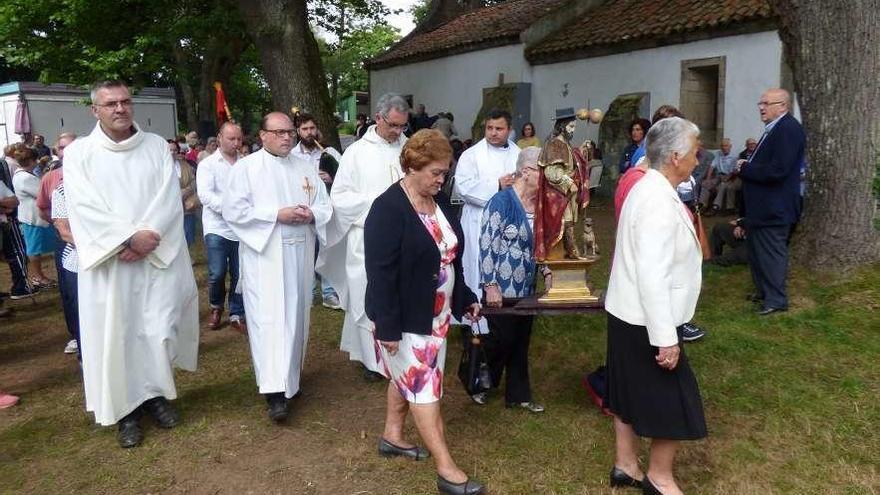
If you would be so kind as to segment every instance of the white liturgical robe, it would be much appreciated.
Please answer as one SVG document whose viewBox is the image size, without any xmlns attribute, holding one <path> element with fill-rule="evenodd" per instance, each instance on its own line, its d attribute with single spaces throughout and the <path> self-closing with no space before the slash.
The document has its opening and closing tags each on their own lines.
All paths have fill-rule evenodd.
<svg viewBox="0 0 880 495">
<path fill-rule="evenodd" d="M 183 215 L 178 178 L 165 139 L 139 130 L 127 140 L 114 143 L 98 125 L 90 135 L 76 140 L 65 150 L 65 192 L 69 208 L 69 221 L 79 257 L 78 287 L 83 369 L 86 409 L 94 412 L 97 423 L 111 425 L 152 397 L 177 398 L 172 366 L 194 371 L 197 363 L 198 337 L 198 311 L 197 290 L 183 233 Z M 139 230 L 152 230 L 162 236 L 158 247 L 144 259 L 134 262 L 121 262 L 117 255 L 124 249 L 123 243 Z"/>
<path fill-rule="evenodd" d="M 463 274 L 465 283 L 474 293 L 478 299 L 482 297 L 479 256 L 479 239 L 483 212 L 486 204 L 499 190 L 499 180 L 501 176 L 514 173 L 520 150 L 513 142 L 508 142 L 507 147 L 498 147 L 490 145 L 484 138 L 462 154 L 456 167 L 455 178 L 455 188 L 464 202 L 461 221 L 462 228 L 465 239 L 465 248 L 462 256 Z M 486 333 L 488 329 L 484 318 L 479 323 L 481 333 Z"/>
<path fill-rule="evenodd" d="M 376 358 L 372 328 L 372 323 L 366 315 L 364 303 L 367 282 L 366 278 L 363 233 L 364 222 L 374 199 L 403 177 L 400 161 L 400 154 L 407 137 L 401 135 L 397 141 L 390 143 L 378 135 L 375 125 L 370 127 L 363 137 L 349 146 L 344 152 L 330 195 L 333 208 L 333 218 L 328 229 L 328 247 L 321 250 L 317 265 L 318 273 L 329 281 L 331 286 L 336 290 L 345 313 L 340 349 L 349 353 L 350 360 L 359 361 L 368 369 L 376 372 L 380 371 Z"/>
<path fill-rule="evenodd" d="M 298 392 L 307 344 L 314 275 L 315 235 L 323 245 L 326 239 L 325 230 L 332 213 L 326 190 L 315 168 L 307 162 L 292 155 L 280 158 L 262 149 L 243 158 L 231 169 L 223 200 L 222 215 L 239 239 L 240 273 L 240 286 L 248 319 L 248 334 L 259 392 L 264 394 L 283 392 L 288 399 Z M 312 224 L 289 225 L 276 222 L 280 208 L 299 205 L 309 206 L 315 220 Z"/>
</svg>

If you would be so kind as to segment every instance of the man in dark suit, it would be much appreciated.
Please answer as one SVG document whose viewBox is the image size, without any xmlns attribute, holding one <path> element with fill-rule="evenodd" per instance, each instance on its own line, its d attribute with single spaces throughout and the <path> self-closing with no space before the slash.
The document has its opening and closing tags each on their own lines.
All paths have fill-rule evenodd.
<svg viewBox="0 0 880 495">
<path fill-rule="evenodd" d="M 765 124 L 765 131 L 751 157 L 747 160 L 739 160 L 739 175 L 743 182 L 743 214 L 747 219 L 747 241 L 752 275 L 756 290 L 752 299 L 763 304 L 758 315 L 767 315 L 788 309 L 788 302 L 785 285 L 788 265 L 788 242 L 792 228 L 798 221 L 801 211 L 800 186 L 800 168 L 805 153 L 805 134 L 801 125 L 790 113 L 791 98 L 789 93 L 782 89 L 770 89 L 763 94 L 758 104 L 761 119 Z"/>
</svg>

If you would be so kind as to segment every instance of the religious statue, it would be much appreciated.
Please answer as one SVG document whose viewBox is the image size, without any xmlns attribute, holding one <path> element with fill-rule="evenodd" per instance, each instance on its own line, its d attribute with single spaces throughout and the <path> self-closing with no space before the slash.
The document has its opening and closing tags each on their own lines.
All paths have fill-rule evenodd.
<svg viewBox="0 0 880 495">
<path fill-rule="evenodd" d="M 541 175 L 538 194 L 540 198 L 536 209 L 535 230 L 535 254 L 538 261 L 562 258 L 576 260 L 581 259 L 582 231 L 578 224 L 579 216 L 589 202 L 589 176 L 588 163 L 580 157 L 581 153 L 572 148 L 571 141 L 577 126 L 576 114 L 572 108 L 557 111 L 556 119 L 552 137 L 544 145 L 539 160 Z M 558 249 L 553 249 L 562 241 L 563 252 L 561 257 Z"/>
<path fill-rule="evenodd" d="M 589 202 L 590 173 L 595 147 L 584 145 L 574 148 L 571 143 L 579 119 L 599 123 L 603 117 L 600 110 L 574 112 L 572 108 L 557 110 L 553 133 L 542 149 L 538 162 L 541 172 L 534 223 L 534 253 L 537 260 L 553 270 L 553 284 L 537 302 L 541 304 L 581 304 L 592 305 L 601 304 L 599 295 L 592 292 L 587 284 L 587 268 L 599 259 L 592 219 L 586 219 L 585 210 Z"/>
</svg>

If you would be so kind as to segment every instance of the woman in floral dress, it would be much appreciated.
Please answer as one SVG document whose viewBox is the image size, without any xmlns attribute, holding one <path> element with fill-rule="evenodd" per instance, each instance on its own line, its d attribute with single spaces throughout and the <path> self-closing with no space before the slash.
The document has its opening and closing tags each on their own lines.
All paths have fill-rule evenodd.
<svg viewBox="0 0 880 495">
<path fill-rule="evenodd" d="M 460 256 L 463 249 L 463 233 L 447 197 L 440 192 L 453 153 L 447 141 L 437 130 L 421 130 L 404 145 L 400 160 L 406 175 L 374 201 L 364 225 L 364 239 L 367 279 L 365 306 L 368 317 L 373 321 L 377 357 L 384 374 L 390 381 L 386 396 L 388 401 L 385 428 L 379 443 L 379 453 L 386 457 L 403 456 L 418 460 L 433 456 L 438 470 L 437 486 L 441 494 L 484 494 L 483 485 L 469 478 L 454 462 L 447 448 L 439 402 L 442 396 L 447 334 L 452 316 L 478 319 L 480 308 L 475 296 L 464 284 Z M 405 419 L 410 410 L 427 450 L 407 442 L 403 436 Z"/>
</svg>

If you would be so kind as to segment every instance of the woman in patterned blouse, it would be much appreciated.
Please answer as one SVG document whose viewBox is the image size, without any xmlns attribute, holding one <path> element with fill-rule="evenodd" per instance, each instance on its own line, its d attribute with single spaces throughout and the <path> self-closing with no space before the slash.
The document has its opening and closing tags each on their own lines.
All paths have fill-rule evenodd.
<svg viewBox="0 0 880 495">
<path fill-rule="evenodd" d="M 501 307 L 503 298 L 522 298 L 534 293 L 536 268 L 533 250 L 533 220 L 540 174 L 537 163 L 541 148 L 527 147 L 519 154 L 514 185 L 495 194 L 487 204 L 483 217 L 480 244 L 481 275 L 487 307 Z M 544 412 L 544 407 L 532 400 L 528 370 L 528 350 L 533 320 L 533 316 L 494 315 L 487 317 L 490 332 L 484 340 L 493 382 L 497 386 L 506 370 L 505 397 L 507 407 L 519 407 L 534 413 Z M 473 401 L 483 406 L 487 399 L 486 392 L 472 396 Z M 541 272 L 548 287 L 551 282 L 551 274 L 545 267 Z"/>
</svg>

